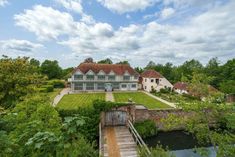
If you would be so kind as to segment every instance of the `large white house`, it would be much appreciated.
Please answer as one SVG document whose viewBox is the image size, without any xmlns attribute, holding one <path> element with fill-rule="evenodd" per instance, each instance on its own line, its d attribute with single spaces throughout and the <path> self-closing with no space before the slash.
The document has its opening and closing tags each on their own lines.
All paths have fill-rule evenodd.
<svg viewBox="0 0 235 157">
<path fill-rule="evenodd" d="M 159 73 L 154 70 L 147 70 L 143 72 L 140 76 L 139 82 L 141 86 L 142 89 L 149 92 L 153 90 L 151 89 L 157 90 L 155 91 L 160 91 L 160 89 L 169 88 L 173 89 L 173 85 L 163 76 Z"/>
<path fill-rule="evenodd" d="M 71 79 L 69 79 L 71 83 L 71 89 L 73 92 L 80 91 L 113 91 L 117 90 L 130 91 L 134 91 L 138 90 L 138 82 L 139 74 L 132 68 L 128 65 L 122 64 L 107 64 L 87 63 L 82 63 L 73 71 Z"/>
</svg>

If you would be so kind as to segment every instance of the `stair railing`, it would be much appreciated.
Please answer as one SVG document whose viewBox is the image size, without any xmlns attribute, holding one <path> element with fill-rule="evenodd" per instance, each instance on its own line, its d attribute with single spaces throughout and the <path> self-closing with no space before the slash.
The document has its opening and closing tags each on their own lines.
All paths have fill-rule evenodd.
<svg viewBox="0 0 235 157">
<path fill-rule="evenodd" d="M 135 140 L 137 144 L 141 149 L 142 150 L 144 151 L 145 155 L 151 157 L 151 153 L 148 147 L 143 140 L 137 131 L 134 127 L 131 121 L 129 119 L 128 121 L 128 125 L 127 125 L 131 132 L 134 137 Z"/>
</svg>

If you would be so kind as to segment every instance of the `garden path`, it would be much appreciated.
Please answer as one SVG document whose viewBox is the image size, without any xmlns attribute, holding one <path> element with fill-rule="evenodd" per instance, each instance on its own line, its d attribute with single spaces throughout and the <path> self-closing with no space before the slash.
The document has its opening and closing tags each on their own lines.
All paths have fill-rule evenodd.
<svg viewBox="0 0 235 157">
<path fill-rule="evenodd" d="M 109 101 L 114 102 L 114 100 L 115 102 L 114 97 L 112 92 L 106 92 L 106 101 Z"/>
<path fill-rule="evenodd" d="M 64 95 L 69 94 L 70 90 L 70 88 L 63 88 L 65 89 L 61 90 L 61 92 L 54 98 L 52 106 L 53 104 L 54 108 L 62 98 Z"/>
<path fill-rule="evenodd" d="M 145 91 L 141 91 L 144 93 L 155 99 L 164 103 L 174 108 L 178 108 L 177 107 L 174 103 L 169 102 L 158 97 L 153 95 L 152 94 Z"/>
</svg>

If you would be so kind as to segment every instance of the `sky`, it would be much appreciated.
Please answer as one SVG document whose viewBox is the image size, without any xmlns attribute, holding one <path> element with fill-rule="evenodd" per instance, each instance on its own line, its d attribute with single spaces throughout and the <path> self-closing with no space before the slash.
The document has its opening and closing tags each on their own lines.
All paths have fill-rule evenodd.
<svg viewBox="0 0 235 157">
<path fill-rule="evenodd" d="M 235 0 L 29 0 L 0 0 L 0 56 L 5 55 L 10 57 L 27 56 L 42 61 L 46 59 L 58 60 L 61 67 L 75 67 L 87 57 L 91 57 L 96 61 L 107 58 L 111 59 L 115 62 L 126 60 L 130 62 L 132 66 L 145 66 L 150 61 L 157 63 L 164 64 L 170 62 L 176 65 L 181 64 L 187 60 L 196 59 L 205 65 L 209 59 L 216 57 L 223 63 L 235 57 Z"/>
</svg>

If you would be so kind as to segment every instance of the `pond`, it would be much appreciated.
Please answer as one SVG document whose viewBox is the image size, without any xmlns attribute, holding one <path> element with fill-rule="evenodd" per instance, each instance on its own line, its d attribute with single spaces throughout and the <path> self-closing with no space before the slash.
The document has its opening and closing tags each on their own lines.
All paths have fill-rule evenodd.
<svg viewBox="0 0 235 157">
<path fill-rule="evenodd" d="M 210 157 L 214 157 L 216 156 L 215 153 L 210 145 L 199 145 L 196 139 L 190 134 L 186 132 L 180 131 L 172 131 L 170 132 L 159 132 L 157 135 L 150 138 L 148 138 L 144 139 L 144 140 L 149 147 L 154 147 L 158 145 L 162 145 L 163 148 L 166 148 L 170 150 L 176 157 L 200 157 L 199 155 L 194 152 L 193 148 L 198 147 L 204 147 L 208 149 L 210 153 Z"/>
</svg>

